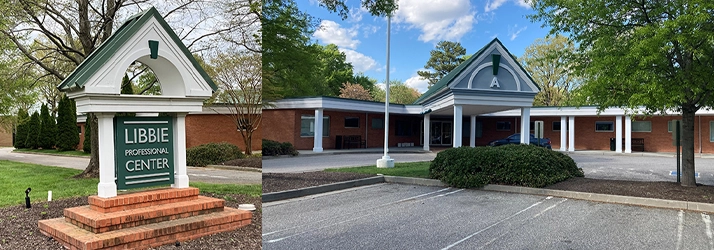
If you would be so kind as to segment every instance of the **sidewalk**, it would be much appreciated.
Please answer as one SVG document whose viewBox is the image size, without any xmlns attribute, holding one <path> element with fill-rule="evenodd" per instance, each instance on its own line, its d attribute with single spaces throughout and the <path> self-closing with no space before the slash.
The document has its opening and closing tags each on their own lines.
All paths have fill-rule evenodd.
<svg viewBox="0 0 714 250">
<path fill-rule="evenodd" d="M 315 152 L 311 150 L 298 150 L 300 156 L 323 155 L 346 154 L 356 154 L 379 153 L 384 153 L 384 147 L 379 147 L 377 148 L 365 148 L 343 149 L 327 149 L 320 152 Z M 388 147 L 388 153 L 429 153 L 432 151 L 424 151 L 422 147 Z"/>
</svg>

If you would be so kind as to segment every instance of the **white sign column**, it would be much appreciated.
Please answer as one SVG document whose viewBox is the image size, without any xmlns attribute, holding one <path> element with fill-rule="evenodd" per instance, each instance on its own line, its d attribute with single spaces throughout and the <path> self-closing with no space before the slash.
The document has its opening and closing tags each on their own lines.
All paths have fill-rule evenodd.
<svg viewBox="0 0 714 250">
<path fill-rule="evenodd" d="M 561 126 L 560 133 L 560 151 L 566 151 L 566 142 L 568 126 L 567 125 L 566 116 L 561 116 L 561 120 L 560 122 Z"/>
<path fill-rule="evenodd" d="M 423 150 L 425 151 L 429 151 L 430 149 L 429 145 L 430 141 L 430 114 L 425 114 L 424 117 L 423 132 L 424 130 L 423 141 Z"/>
<path fill-rule="evenodd" d="M 575 136 L 574 138 L 575 127 L 574 116 L 569 116 L 568 127 L 568 151 L 574 151 L 574 150 Z"/>
<path fill-rule="evenodd" d="M 175 151 L 174 156 L 174 184 L 170 185 L 174 188 L 189 188 L 189 178 L 187 174 L 186 159 L 186 141 L 185 120 L 187 113 L 177 113 L 173 124 L 174 138 L 174 147 L 173 145 Z"/>
<path fill-rule="evenodd" d="M 470 147 L 475 147 L 476 133 L 476 115 L 472 115 L 471 117 L 470 126 Z"/>
<path fill-rule="evenodd" d="M 622 115 L 615 116 L 615 152 L 620 153 L 622 153 L 622 117 Z"/>
<path fill-rule="evenodd" d="M 521 127 L 520 140 L 522 144 L 530 144 L 530 108 L 521 108 Z"/>
<path fill-rule="evenodd" d="M 114 132 L 114 113 L 96 113 L 98 121 L 99 162 L 100 172 L 98 188 L 98 196 L 102 198 L 109 198 L 117 196 L 117 186 L 115 182 L 115 177 L 116 171 L 115 167 Z"/>
<path fill-rule="evenodd" d="M 321 152 L 323 151 L 322 142 L 323 120 L 323 109 L 316 109 L 315 111 L 314 132 L 314 145 L 313 152 Z"/>
<path fill-rule="evenodd" d="M 631 130 L 632 132 L 631 125 L 632 127 L 631 121 L 631 117 L 629 116 L 625 116 L 625 153 L 630 153 L 632 152 L 631 147 Z"/>
<path fill-rule="evenodd" d="M 463 128 L 463 121 L 462 106 L 460 105 L 454 105 L 454 115 L 453 120 L 454 118 L 453 131 L 453 148 L 457 148 L 462 146 L 462 142 L 463 134 L 462 136 Z"/>
</svg>

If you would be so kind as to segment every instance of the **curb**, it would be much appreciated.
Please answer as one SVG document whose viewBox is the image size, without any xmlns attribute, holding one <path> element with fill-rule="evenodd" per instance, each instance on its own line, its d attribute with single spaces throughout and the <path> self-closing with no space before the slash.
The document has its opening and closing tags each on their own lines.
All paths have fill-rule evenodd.
<svg viewBox="0 0 714 250">
<path fill-rule="evenodd" d="M 262 202 L 270 202 L 283 200 L 312 195 L 329 192 L 361 186 L 370 185 L 376 184 L 384 182 L 384 176 L 377 176 L 373 177 L 355 180 L 341 182 L 328 184 L 312 187 L 303 188 L 271 193 L 266 193 L 262 195 Z"/>
<path fill-rule="evenodd" d="M 671 200 L 615 195 L 603 194 L 536 188 L 488 184 L 479 190 L 488 191 L 525 194 L 544 196 L 550 196 L 597 202 L 639 206 L 657 208 L 714 213 L 714 204 L 706 203 Z M 299 189 L 263 194 L 263 202 L 270 202 L 294 198 L 362 186 L 376 184 L 385 182 L 388 183 L 412 185 L 445 187 L 449 186 L 439 180 L 396 176 L 378 176 L 368 178 Z"/>
<path fill-rule="evenodd" d="M 207 168 L 221 169 L 226 170 L 246 171 L 251 172 L 261 172 L 262 174 L 262 169 L 256 168 L 243 167 L 233 166 L 212 165 L 211 165 L 208 165 Z"/>
</svg>

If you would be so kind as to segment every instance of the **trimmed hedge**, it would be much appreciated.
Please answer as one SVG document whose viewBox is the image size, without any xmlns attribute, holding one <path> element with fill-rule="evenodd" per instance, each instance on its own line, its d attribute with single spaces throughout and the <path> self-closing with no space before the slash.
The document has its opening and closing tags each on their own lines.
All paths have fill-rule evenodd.
<svg viewBox="0 0 714 250">
<path fill-rule="evenodd" d="M 438 179 L 454 187 L 467 188 L 481 187 L 487 184 L 494 184 L 513 185 L 531 187 L 542 187 L 562 181 L 572 177 L 583 177 L 584 173 L 568 155 L 533 145 L 505 145 L 497 147 L 478 147 L 474 148 L 464 147 L 448 149 L 438 153 L 437 157 L 432 162 L 430 166 L 430 178 Z"/>
<path fill-rule="evenodd" d="M 210 143 L 197 146 L 187 149 L 186 154 L 186 164 L 190 166 L 200 167 L 204 167 L 208 165 L 217 164 L 231 160 L 245 158 L 245 156 L 242 152 L 236 145 L 224 142 L 220 143 Z"/>
<path fill-rule="evenodd" d="M 299 154 L 299 153 L 290 142 L 285 142 L 281 143 L 276 141 L 264 139 L 262 141 L 262 155 L 266 156 L 289 155 L 295 156 Z"/>
</svg>

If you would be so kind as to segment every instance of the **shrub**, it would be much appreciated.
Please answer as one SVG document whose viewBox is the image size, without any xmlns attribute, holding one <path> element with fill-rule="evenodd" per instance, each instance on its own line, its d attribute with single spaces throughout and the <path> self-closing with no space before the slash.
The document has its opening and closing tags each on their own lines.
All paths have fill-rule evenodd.
<svg viewBox="0 0 714 250">
<path fill-rule="evenodd" d="M 237 146 L 226 142 L 220 143 L 210 143 L 201 145 L 187 149 L 186 155 L 187 165 L 199 167 L 204 167 L 208 165 L 221 163 L 227 161 L 241 158 L 245 158 L 245 156 Z"/>
<path fill-rule="evenodd" d="M 57 129 L 55 118 L 51 116 L 47 105 L 43 104 L 41 108 L 40 116 L 41 124 L 41 132 L 40 137 L 38 142 L 40 147 L 44 149 L 51 149 L 55 146 Z"/>
<path fill-rule="evenodd" d="M 584 177 L 582 169 L 577 168 L 576 163 L 568 156 L 559 152 L 532 145 L 506 145 L 497 147 L 480 147 L 474 148 L 464 147 L 445 150 L 439 153 L 430 166 L 430 177 L 441 180 L 450 185 L 463 188 L 481 187 L 489 183 L 533 187 L 542 187 L 565 180 L 572 177 Z"/>
<path fill-rule="evenodd" d="M 18 149 L 27 148 L 25 144 L 28 133 L 29 114 L 25 109 L 19 109 L 17 116 L 17 125 L 15 135 L 14 147 Z"/>
<path fill-rule="evenodd" d="M 56 142 L 57 150 L 62 151 L 67 151 L 76 150 L 77 146 L 79 143 L 79 134 L 77 130 L 76 109 L 74 102 L 67 97 L 65 95 L 60 101 L 58 105 L 57 131 Z"/>
<path fill-rule="evenodd" d="M 288 142 L 281 143 L 276 141 L 264 139 L 262 141 L 262 155 L 266 156 L 289 155 L 295 156 L 299 154 L 292 144 Z"/>
<path fill-rule="evenodd" d="M 42 132 L 40 116 L 38 112 L 34 112 L 31 116 L 29 121 L 27 125 L 28 132 L 27 137 L 25 140 L 25 146 L 29 148 L 36 149 L 40 147 L 40 139 Z"/>
</svg>

